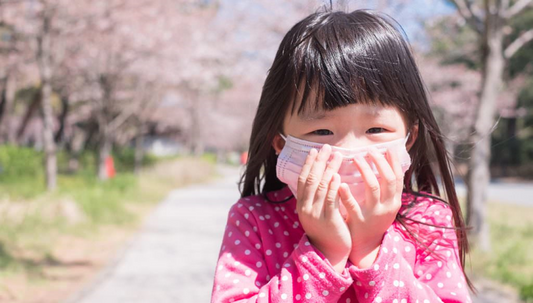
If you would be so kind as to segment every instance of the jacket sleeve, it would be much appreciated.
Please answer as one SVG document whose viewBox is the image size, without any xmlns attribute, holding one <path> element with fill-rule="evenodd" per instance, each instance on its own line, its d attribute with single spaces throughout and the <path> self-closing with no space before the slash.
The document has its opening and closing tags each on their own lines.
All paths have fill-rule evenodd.
<svg viewBox="0 0 533 303">
<path fill-rule="evenodd" d="M 347 269 L 341 274 L 337 273 L 327 259 L 309 243 L 308 238 L 304 235 L 294 250 L 285 260 L 277 272 L 270 272 L 266 260 L 272 252 L 263 252 L 263 241 L 269 240 L 259 233 L 254 215 L 246 208 L 241 206 L 237 203 L 231 209 L 229 215 L 216 270 L 211 302 L 215 303 L 224 302 L 288 302 L 299 299 L 316 302 L 337 302 L 341 296 L 351 285 L 353 281 Z"/>
<path fill-rule="evenodd" d="M 429 235 L 420 239 L 423 245 L 418 243 L 407 236 L 403 226 L 401 228 L 395 223 L 384 236 L 378 256 L 373 266 L 367 269 L 360 269 L 353 265 L 348 268 L 355 282 L 354 285 L 357 297 L 359 302 L 471 302 L 466 282 L 458 254 L 456 233 L 452 226 L 452 213 L 448 205 L 440 203 L 429 203 L 421 211 L 415 212 L 414 219 L 432 225 L 416 224 L 417 228 L 413 235 Z M 430 225 L 441 226 L 436 227 Z"/>
</svg>

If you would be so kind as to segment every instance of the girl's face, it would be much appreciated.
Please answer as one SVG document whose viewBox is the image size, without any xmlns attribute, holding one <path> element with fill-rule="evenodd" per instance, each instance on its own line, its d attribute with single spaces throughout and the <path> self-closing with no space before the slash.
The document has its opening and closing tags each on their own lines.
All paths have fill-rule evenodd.
<svg viewBox="0 0 533 303">
<path fill-rule="evenodd" d="M 290 135 L 297 138 L 309 141 L 345 148 L 353 148 L 391 141 L 396 139 L 405 138 L 407 134 L 407 125 L 405 120 L 398 109 L 394 107 L 384 107 L 379 105 L 363 104 L 351 104 L 343 107 L 328 111 L 304 111 L 300 114 L 292 114 L 289 112 L 284 119 L 283 128 L 284 135 Z M 283 148 L 285 141 L 278 135 L 274 138 L 273 146 L 277 153 L 279 154 Z M 410 137 L 407 146 L 409 150 L 416 138 L 417 132 L 417 126 L 410 130 Z"/>
</svg>

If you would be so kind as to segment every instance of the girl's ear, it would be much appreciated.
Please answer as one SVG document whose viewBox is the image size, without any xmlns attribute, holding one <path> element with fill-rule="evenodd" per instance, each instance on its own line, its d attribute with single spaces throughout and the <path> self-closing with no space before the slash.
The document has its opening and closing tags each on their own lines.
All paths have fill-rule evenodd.
<svg viewBox="0 0 533 303">
<path fill-rule="evenodd" d="M 410 131 L 408 141 L 406 145 L 408 152 L 417 140 L 419 127 L 418 122 L 410 129 Z"/>
<path fill-rule="evenodd" d="M 278 134 L 276 134 L 273 140 L 272 145 L 275 150 L 277 156 L 278 155 L 279 155 L 285 144 L 285 140 Z"/>
</svg>

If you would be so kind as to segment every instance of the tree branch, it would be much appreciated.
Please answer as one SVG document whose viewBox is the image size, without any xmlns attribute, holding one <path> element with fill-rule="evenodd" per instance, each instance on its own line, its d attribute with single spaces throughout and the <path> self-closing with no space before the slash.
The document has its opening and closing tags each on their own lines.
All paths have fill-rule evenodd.
<svg viewBox="0 0 533 303">
<path fill-rule="evenodd" d="M 518 50 L 530 41 L 533 40 L 533 29 L 531 29 L 525 32 L 524 32 L 517 38 L 511 43 L 508 45 L 504 52 L 504 56 L 508 59 L 512 57 Z"/>
<path fill-rule="evenodd" d="M 532 3 L 533 3 L 533 0 L 519 0 L 507 10 L 502 14 L 505 19 L 509 19 L 520 13 L 522 11 Z"/>
<path fill-rule="evenodd" d="M 132 116 L 135 114 L 136 110 L 139 108 L 135 106 L 131 106 L 127 108 L 129 109 L 123 111 L 109 123 L 110 129 L 113 131 L 115 131 Z"/>
<path fill-rule="evenodd" d="M 451 2 L 455 5 L 458 10 L 459 13 L 465 20 L 476 32 L 481 33 L 483 32 L 483 25 L 481 21 L 481 18 L 477 15 L 476 15 L 472 9 L 471 3 L 467 0 L 451 0 Z"/>
</svg>

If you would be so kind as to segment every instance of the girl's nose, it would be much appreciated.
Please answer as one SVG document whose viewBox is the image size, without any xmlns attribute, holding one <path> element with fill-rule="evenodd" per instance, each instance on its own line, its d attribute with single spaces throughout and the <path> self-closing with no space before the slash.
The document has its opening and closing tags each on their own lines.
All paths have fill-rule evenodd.
<svg viewBox="0 0 533 303">
<path fill-rule="evenodd" d="M 371 143 L 366 138 L 362 137 L 357 137 L 353 135 L 347 135 L 347 136 L 341 139 L 336 145 L 338 147 L 349 149 L 353 149 L 368 145 Z"/>
</svg>

